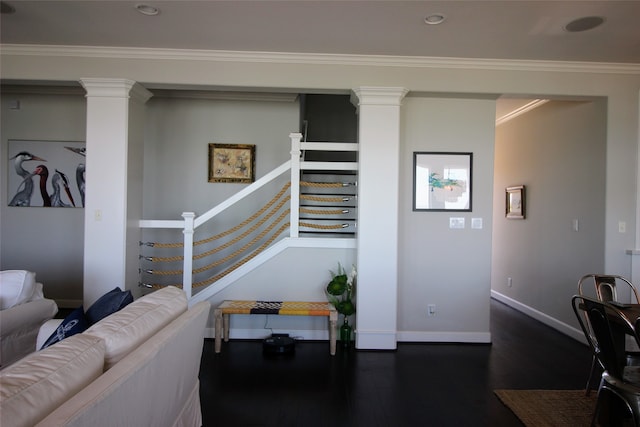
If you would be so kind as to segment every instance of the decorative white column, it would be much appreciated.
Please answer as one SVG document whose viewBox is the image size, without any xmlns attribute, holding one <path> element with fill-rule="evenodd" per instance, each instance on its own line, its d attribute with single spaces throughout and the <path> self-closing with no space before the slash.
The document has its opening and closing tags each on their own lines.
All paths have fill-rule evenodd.
<svg viewBox="0 0 640 427">
<path fill-rule="evenodd" d="M 400 140 L 400 103 L 409 90 L 396 87 L 361 87 L 354 90 L 359 112 L 359 169 L 358 188 L 357 261 L 358 278 L 356 294 L 357 298 L 356 349 L 370 349 L 391 350 L 397 347 L 396 334 L 397 330 L 398 230 L 399 171 Z"/>
<path fill-rule="evenodd" d="M 88 78 L 80 81 L 87 93 L 86 186 L 84 260 L 84 306 L 87 307 L 103 294 L 117 286 L 137 292 L 138 274 L 137 276 L 139 228 L 133 226 L 142 216 L 143 116 L 143 105 L 152 94 L 131 80 Z"/>
</svg>

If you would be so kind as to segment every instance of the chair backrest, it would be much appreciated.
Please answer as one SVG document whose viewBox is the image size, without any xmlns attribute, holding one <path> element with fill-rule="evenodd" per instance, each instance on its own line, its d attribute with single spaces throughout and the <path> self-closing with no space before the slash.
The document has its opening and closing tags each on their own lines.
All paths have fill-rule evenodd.
<svg viewBox="0 0 640 427">
<path fill-rule="evenodd" d="M 606 302 L 611 301 L 617 301 L 618 299 L 616 289 L 616 280 L 615 276 L 599 275 L 594 276 L 596 291 L 599 299 Z"/>
<path fill-rule="evenodd" d="M 581 322 L 583 317 L 579 314 L 578 310 L 583 310 L 586 314 L 593 335 L 590 339 L 595 339 L 594 345 L 599 351 L 595 354 L 604 368 L 611 376 L 618 378 L 622 378 L 622 369 L 625 364 L 626 356 L 624 346 L 624 337 L 627 332 L 635 336 L 635 327 L 620 310 L 604 302 L 591 298 L 583 296 L 575 296 L 572 301 L 575 312 Z"/>
<path fill-rule="evenodd" d="M 588 344 L 594 356 L 596 356 L 599 351 L 598 344 L 593 331 L 586 309 L 584 302 L 584 296 L 580 295 L 577 295 L 572 298 L 572 307 L 577 318 L 580 326 L 584 334 Z"/>
<path fill-rule="evenodd" d="M 616 275 L 592 274 L 586 274 L 578 282 L 578 293 L 585 296 L 584 283 L 590 280 L 593 281 L 594 288 L 597 299 L 607 302 L 612 301 L 627 302 L 625 301 L 619 301 L 617 290 L 618 285 L 622 285 L 628 287 L 632 295 L 632 302 L 636 303 L 640 303 L 640 296 L 634 285 L 629 280 L 622 276 Z"/>
</svg>

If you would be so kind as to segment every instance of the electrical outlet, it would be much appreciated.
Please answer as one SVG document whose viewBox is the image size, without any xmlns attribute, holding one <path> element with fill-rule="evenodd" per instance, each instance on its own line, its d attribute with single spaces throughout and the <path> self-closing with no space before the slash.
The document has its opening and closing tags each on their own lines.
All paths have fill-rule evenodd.
<svg viewBox="0 0 640 427">
<path fill-rule="evenodd" d="M 429 304 L 428 307 L 428 316 L 435 316 L 436 312 L 436 305 L 434 304 Z"/>
</svg>

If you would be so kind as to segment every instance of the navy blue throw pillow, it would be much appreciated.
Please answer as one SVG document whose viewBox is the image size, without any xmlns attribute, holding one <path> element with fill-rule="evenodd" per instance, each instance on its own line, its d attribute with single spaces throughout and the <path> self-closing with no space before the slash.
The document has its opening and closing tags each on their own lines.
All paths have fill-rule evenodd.
<svg viewBox="0 0 640 427">
<path fill-rule="evenodd" d="M 85 315 L 90 325 L 94 324 L 113 313 L 118 311 L 133 301 L 133 297 L 130 291 L 122 291 L 117 287 L 100 297 L 95 303 L 90 306 Z"/>
<path fill-rule="evenodd" d="M 89 327 L 82 305 L 71 312 L 45 342 L 40 349 L 46 348 L 66 338 L 76 334 L 84 332 Z"/>
</svg>

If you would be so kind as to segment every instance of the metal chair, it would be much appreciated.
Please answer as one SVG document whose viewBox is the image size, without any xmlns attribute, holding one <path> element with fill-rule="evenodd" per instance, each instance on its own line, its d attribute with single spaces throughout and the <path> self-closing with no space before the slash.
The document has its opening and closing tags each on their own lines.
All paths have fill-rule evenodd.
<svg viewBox="0 0 640 427">
<path fill-rule="evenodd" d="M 591 280 L 595 296 L 598 300 L 606 302 L 615 301 L 621 302 L 618 298 L 618 285 L 628 287 L 635 303 L 640 303 L 640 297 L 634 285 L 627 279 L 622 276 L 616 275 L 594 274 L 588 274 L 581 277 L 578 283 L 578 293 L 582 296 L 586 296 L 585 284 Z M 586 338 L 593 353 L 591 367 L 588 379 L 585 388 L 585 395 L 589 396 L 591 389 L 591 385 L 596 372 L 598 368 L 598 361 L 597 354 L 599 350 L 593 339 Z M 627 352 L 628 363 L 632 364 L 636 364 L 640 362 L 640 354 L 634 339 L 627 345 L 631 348 Z M 586 324 L 588 333 L 585 330 L 585 335 L 591 335 L 588 320 Z"/>
<path fill-rule="evenodd" d="M 587 339 L 597 350 L 597 359 L 604 369 L 598 390 L 598 395 L 596 409 L 592 419 L 592 426 L 601 421 L 601 425 L 623 425 L 629 419 L 616 418 L 624 416 L 620 411 L 611 408 L 616 403 L 620 404 L 636 427 L 640 427 L 640 371 L 638 366 L 626 366 L 626 353 L 624 349 L 624 335 L 629 334 L 638 339 L 635 327 L 620 310 L 608 303 L 584 296 L 577 295 L 572 298 L 572 306 Z"/>
<path fill-rule="evenodd" d="M 585 295 L 584 285 L 588 280 L 592 280 L 593 282 L 596 298 L 606 302 L 611 301 L 626 302 L 628 301 L 621 301 L 618 297 L 618 287 L 621 286 L 628 287 L 631 294 L 633 303 L 640 303 L 640 296 L 634 285 L 627 279 L 622 276 L 616 275 L 594 274 L 587 274 L 580 278 L 578 282 L 578 291 L 579 295 Z"/>
</svg>

